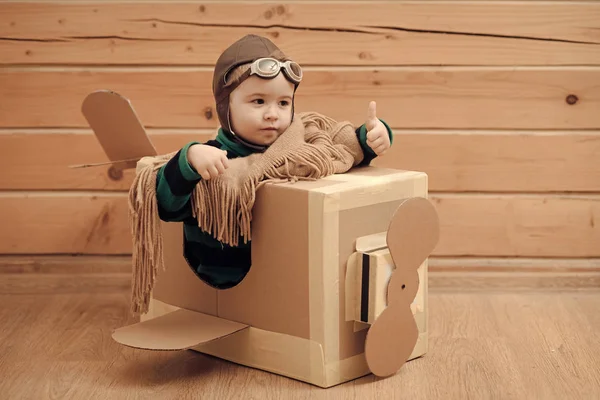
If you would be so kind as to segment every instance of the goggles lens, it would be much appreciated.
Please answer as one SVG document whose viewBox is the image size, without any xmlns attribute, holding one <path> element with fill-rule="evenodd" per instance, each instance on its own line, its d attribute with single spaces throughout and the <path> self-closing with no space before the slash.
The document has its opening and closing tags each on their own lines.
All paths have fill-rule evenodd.
<svg viewBox="0 0 600 400">
<path fill-rule="evenodd" d="M 299 83 L 302 79 L 302 69 L 298 63 L 291 61 L 279 62 L 281 61 L 271 58 L 263 58 L 255 61 L 251 68 L 252 72 L 262 77 L 269 78 L 277 76 L 282 68 L 289 79 L 297 83 Z"/>
</svg>

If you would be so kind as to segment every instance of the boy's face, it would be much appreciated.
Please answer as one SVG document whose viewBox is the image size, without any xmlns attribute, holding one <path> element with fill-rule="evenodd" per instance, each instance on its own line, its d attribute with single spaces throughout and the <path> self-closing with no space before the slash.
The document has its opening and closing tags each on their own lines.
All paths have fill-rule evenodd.
<svg viewBox="0 0 600 400">
<path fill-rule="evenodd" d="M 270 145 L 288 128 L 291 122 L 292 100 L 294 93 L 294 85 L 286 79 L 281 72 L 277 77 L 270 79 L 263 79 L 253 75 L 240 84 L 230 95 L 230 121 L 234 132 L 245 140 L 258 145 Z"/>
</svg>

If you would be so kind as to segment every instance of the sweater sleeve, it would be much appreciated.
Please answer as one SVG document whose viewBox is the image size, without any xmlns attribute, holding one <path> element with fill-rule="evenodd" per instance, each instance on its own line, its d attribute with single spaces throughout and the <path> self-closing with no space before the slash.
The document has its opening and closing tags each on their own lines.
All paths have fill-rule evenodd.
<svg viewBox="0 0 600 400">
<path fill-rule="evenodd" d="M 191 195 L 196 185 L 201 179 L 201 177 L 188 162 L 187 154 L 189 147 L 195 144 L 201 144 L 198 142 L 189 142 L 170 160 L 158 170 L 156 182 L 156 191 L 159 215 L 162 221 L 181 221 L 191 216 Z"/>
<path fill-rule="evenodd" d="M 372 160 L 377 157 L 376 153 L 368 146 L 367 141 L 367 134 L 366 125 L 364 124 L 356 129 L 356 134 L 364 154 L 364 158 L 362 162 L 357 166 L 365 166 L 369 165 Z M 387 123 L 383 119 L 378 119 L 383 123 L 387 130 L 390 138 L 390 146 L 393 142 L 393 134 L 392 130 Z"/>
</svg>

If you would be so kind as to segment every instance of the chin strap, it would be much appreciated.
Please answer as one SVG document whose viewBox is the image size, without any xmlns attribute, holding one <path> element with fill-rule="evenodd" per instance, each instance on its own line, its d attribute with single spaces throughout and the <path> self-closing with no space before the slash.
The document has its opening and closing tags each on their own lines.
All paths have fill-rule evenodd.
<svg viewBox="0 0 600 400">
<path fill-rule="evenodd" d="M 266 151 L 269 146 L 260 145 L 252 143 L 243 139 L 239 136 L 234 133 L 233 130 L 229 130 L 232 136 L 233 141 L 235 141 L 258 152 L 262 152 Z"/>
<path fill-rule="evenodd" d="M 229 134 L 232 141 L 239 143 L 252 149 L 258 152 L 264 152 L 269 147 L 267 146 L 255 144 L 245 140 L 236 134 L 233 130 L 231 124 L 230 116 L 228 107 L 227 116 L 227 122 L 228 126 L 225 132 L 227 134 Z"/>
</svg>

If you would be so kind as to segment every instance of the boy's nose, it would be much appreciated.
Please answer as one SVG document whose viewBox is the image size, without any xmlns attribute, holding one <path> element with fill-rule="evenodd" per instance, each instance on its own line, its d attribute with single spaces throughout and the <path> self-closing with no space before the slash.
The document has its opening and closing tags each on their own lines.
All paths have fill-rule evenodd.
<svg viewBox="0 0 600 400">
<path fill-rule="evenodd" d="M 265 112 L 264 117 L 264 118 L 268 120 L 274 120 L 278 118 L 278 114 L 276 109 L 272 106 L 270 106 L 270 108 L 269 106 Z"/>
</svg>

